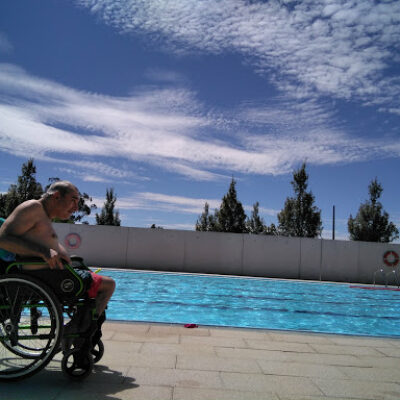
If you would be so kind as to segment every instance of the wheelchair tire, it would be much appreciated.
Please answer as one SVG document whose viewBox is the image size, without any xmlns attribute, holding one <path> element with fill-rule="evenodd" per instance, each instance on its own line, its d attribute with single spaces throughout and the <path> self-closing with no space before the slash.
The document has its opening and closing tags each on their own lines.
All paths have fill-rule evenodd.
<svg viewBox="0 0 400 400">
<path fill-rule="evenodd" d="M 41 282 L 31 277 L 24 275 L 6 275 L 0 278 L 0 344 L 0 381 L 14 381 L 28 377 L 38 372 L 48 364 L 59 349 L 63 324 L 63 315 L 61 305 L 51 289 Z M 40 314 L 32 321 L 31 308 L 40 309 Z"/>
<path fill-rule="evenodd" d="M 83 355 L 81 354 L 82 350 L 75 348 L 66 352 L 63 357 L 61 365 L 63 373 L 71 379 L 78 381 L 82 380 L 91 374 L 94 364 L 92 355 L 89 352 Z M 79 358 L 80 362 L 77 362 Z"/>
<path fill-rule="evenodd" d="M 93 362 L 96 363 L 101 360 L 102 357 L 104 353 L 104 345 L 102 341 L 100 339 L 97 344 L 92 348 L 91 353 L 93 357 Z"/>
</svg>

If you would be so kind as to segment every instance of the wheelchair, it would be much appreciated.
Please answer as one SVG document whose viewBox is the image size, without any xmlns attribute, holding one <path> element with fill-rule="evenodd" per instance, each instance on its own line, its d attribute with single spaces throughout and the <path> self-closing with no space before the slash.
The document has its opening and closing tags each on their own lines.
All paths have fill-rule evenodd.
<svg viewBox="0 0 400 400">
<path fill-rule="evenodd" d="M 73 380 L 82 380 L 91 374 L 94 364 L 100 360 L 104 352 L 104 346 L 101 340 L 101 326 L 105 319 L 105 313 L 97 316 L 95 300 L 87 296 L 85 284 L 78 270 L 89 270 L 80 257 L 71 256 L 72 264 L 64 264 L 64 270 L 41 269 L 35 270 L 23 269 L 24 265 L 46 265 L 41 259 L 17 261 L 0 264 L 0 381 L 15 381 L 34 375 L 45 367 L 57 353 L 62 352 L 61 368 L 64 373 Z"/>
</svg>

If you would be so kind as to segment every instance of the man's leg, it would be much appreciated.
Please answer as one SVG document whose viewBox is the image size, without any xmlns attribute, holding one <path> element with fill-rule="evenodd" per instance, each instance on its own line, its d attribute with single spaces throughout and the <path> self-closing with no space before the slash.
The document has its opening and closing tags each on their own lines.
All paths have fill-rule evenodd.
<svg viewBox="0 0 400 400">
<path fill-rule="evenodd" d="M 115 281 L 111 278 L 106 276 L 102 276 L 102 278 L 98 291 L 96 298 L 96 310 L 99 316 L 100 315 L 101 315 L 106 308 L 107 304 L 111 297 L 114 292 L 116 286 Z"/>
</svg>

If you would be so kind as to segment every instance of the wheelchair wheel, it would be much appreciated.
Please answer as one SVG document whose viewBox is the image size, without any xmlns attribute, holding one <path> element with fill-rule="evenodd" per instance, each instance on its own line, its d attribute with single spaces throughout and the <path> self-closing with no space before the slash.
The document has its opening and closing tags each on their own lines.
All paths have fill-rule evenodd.
<svg viewBox="0 0 400 400">
<path fill-rule="evenodd" d="M 62 371 L 70 378 L 74 380 L 82 380 L 91 374 L 93 367 L 94 362 L 93 357 L 89 352 L 82 354 L 82 349 L 74 348 L 65 353 L 62 360 Z"/>
<path fill-rule="evenodd" d="M 60 304 L 50 288 L 42 283 L 28 276 L 14 275 L 8 275 L 0 278 L 0 343 L 0 381 L 17 380 L 33 375 L 45 367 L 59 349 L 63 323 L 63 316 Z"/>
<path fill-rule="evenodd" d="M 93 362 L 96 363 L 101 360 L 102 357 L 104 353 L 104 345 L 102 341 L 100 339 L 96 345 L 95 345 L 91 351 L 91 353 L 93 357 Z"/>
</svg>

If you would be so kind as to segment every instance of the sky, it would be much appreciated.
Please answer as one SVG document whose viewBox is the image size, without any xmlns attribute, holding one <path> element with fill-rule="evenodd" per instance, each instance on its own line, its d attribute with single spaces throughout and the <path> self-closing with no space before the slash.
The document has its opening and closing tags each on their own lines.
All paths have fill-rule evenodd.
<svg viewBox="0 0 400 400">
<path fill-rule="evenodd" d="M 193 230 L 207 200 L 211 210 L 219 207 L 233 177 L 236 181 L 237 195 L 250 217 L 254 202 L 260 203 L 260 213 L 266 224 L 275 223 L 287 197 L 294 195 L 291 183 L 294 171 L 306 161 L 310 189 L 321 212 L 324 239 L 332 239 L 332 209 L 336 210 L 336 239 L 348 240 L 347 221 L 368 198 L 368 185 L 376 177 L 384 188 L 381 201 L 391 220 L 400 228 L 400 50 L 400 1 L 310 0 L 251 1 L 233 0 L 5 0 L 0 2 L 0 193 L 17 181 L 23 163 L 33 157 L 37 168 L 37 180 L 45 186 L 51 176 L 69 180 L 92 197 L 100 212 L 108 188 L 114 188 L 122 226 L 149 227 L 153 224 L 169 229 Z M 93 215 L 86 220 L 95 224 Z"/>
</svg>

